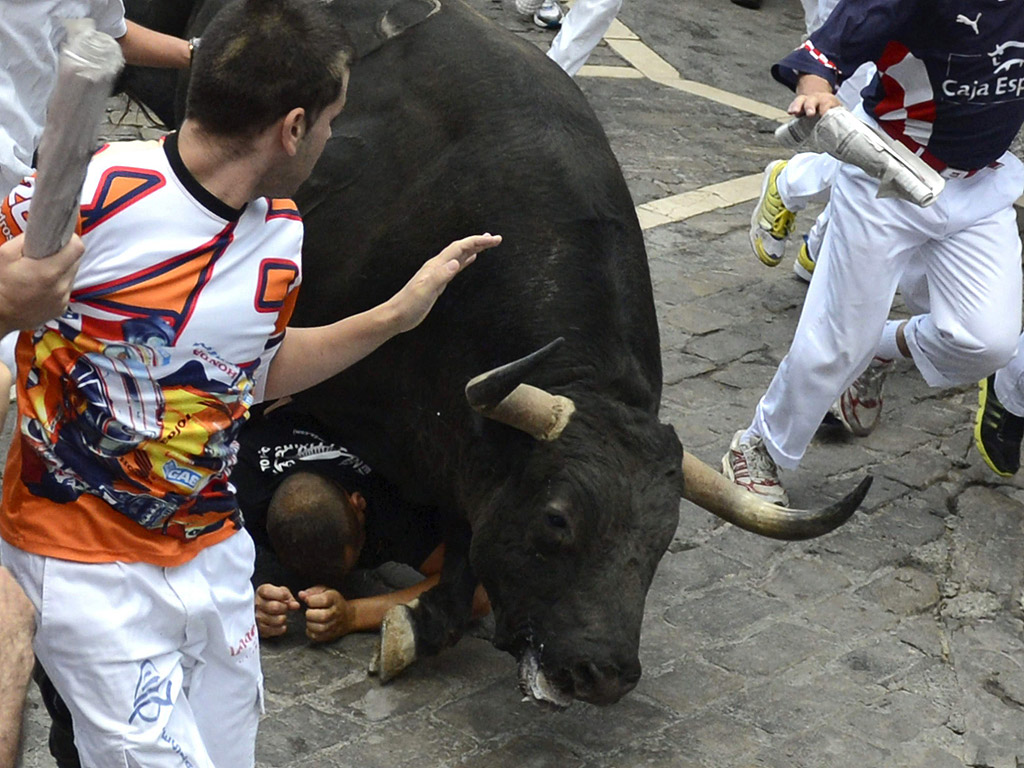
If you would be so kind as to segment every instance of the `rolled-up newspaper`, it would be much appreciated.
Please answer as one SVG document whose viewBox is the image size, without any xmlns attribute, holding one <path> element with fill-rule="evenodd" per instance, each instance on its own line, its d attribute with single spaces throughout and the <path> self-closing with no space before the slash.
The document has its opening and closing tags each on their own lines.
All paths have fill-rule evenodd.
<svg viewBox="0 0 1024 768">
<path fill-rule="evenodd" d="M 119 44 L 111 37 L 95 29 L 92 19 L 68 21 L 68 38 L 60 53 L 57 82 L 49 101 L 46 121 L 38 152 L 36 187 L 31 200 L 24 249 L 25 256 L 43 258 L 60 250 L 70 239 L 78 217 L 81 191 L 89 160 L 94 152 L 99 124 L 116 78 L 125 63 Z"/>
<path fill-rule="evenodd" d="M 814 149 L 830 154 L 843 162 L 855 165 L 880 182 L 877 197 L 899 197 L 924 208 L 935 202 L 944 187 L 945 181 L 938 173 L 903 145 L 865 123 L 843 107 L 834 107 L 820 117 L 803 117 L 795 119 L 778 128 L 775 134 L 780 143 L 790 148 Z"/>
</svg>

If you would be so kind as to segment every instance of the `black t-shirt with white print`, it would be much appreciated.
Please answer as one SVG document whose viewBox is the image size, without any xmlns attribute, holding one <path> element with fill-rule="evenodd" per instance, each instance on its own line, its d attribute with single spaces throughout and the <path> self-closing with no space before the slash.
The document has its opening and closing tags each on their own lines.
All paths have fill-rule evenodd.
<svg viewBox="0 0 1024 768">
<path fill-rule="evenodd" d="M 417 569 L 442 540 L 437 508 L 407 502 L 398 496 L 394 488 L 359 456 L 357 451 L 345 441 L 342 430 L 328 428 L 293 404 L 287 404 L 264 414 L 258 408 L 239 434 L 238 462 L 231 475 L 246 528 L 259 547 L 272 549 L 266 530 L 266 515 L 270 500 L 281 482 L 294 472 L 313 472 L 333 480 L 349 492 L 359 492 L 366 500 L 366 539 L 357 568 L 374 568 L 386 562 L 399 562 Z"/>
</svg>

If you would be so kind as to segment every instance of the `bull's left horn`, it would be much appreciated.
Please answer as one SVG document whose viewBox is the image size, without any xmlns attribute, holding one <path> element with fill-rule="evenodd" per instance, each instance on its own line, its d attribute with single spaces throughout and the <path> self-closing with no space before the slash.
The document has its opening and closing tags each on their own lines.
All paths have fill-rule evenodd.
<svg viewBox="0 0 1024 768">
<path fill-rule="evenodd" d="M 567 397 L 552 394 L 534 386 L 522 383 L 522 379 L 539 366 L 565 340 L 560 337 L 542 348 L 522 358 L 479 375 L 470 380 L 466 386 L 466 397 L 472 407 L 486 417 L 506 424 L 529 434 L 536 439 L 548 441 L 558 439 L 576 409 L 573 401 Z"/>
<path fill-rule="evenodd" d="M 865 477 L 853 491 L 841 500 L 821 510 L 802 510 L 782 507 L 772 504 L 735 484 L 700 460 L 685 451 L 682 464 L 684 488 L 683 497 L 715 515 L 741 528 L 768 537 L 784 540 L 802 540 L 816 537 L 836 529 L 851 517 L 865 496 L 872 482 L 872 476 Z"/>
</svg>

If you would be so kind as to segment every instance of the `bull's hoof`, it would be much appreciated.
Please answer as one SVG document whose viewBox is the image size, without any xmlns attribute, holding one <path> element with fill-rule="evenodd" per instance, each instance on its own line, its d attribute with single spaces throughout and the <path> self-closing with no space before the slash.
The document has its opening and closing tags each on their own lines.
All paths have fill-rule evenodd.
<svg viewBox="0 0 1024 768">
<path fill-rule="evenodd" d="M 379 675 L 381 683 L 387 683 L 399 674 L 416 660 L 416 641 L 411 609 L 417 602 L 413 601 L 409 606 L 402 605 L 391 608 L 386 614 L 382 622 L 379 642 L 369 666 L 369 673 Z"/>
</svg>

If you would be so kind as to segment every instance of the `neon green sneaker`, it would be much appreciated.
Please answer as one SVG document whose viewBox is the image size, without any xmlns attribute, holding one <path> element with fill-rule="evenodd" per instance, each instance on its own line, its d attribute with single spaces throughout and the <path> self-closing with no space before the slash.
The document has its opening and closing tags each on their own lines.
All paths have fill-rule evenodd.
<svg viewBox="0 0 1024 768">
<path fill-rule="evenodd" d="M 979 405 L 976 417 L 974 434 L 976 447 L 986 464 L 997 474 L 1004 477 L 1011 477 L 1019 470 L 1021 443 L 1024 438 L 1024 417 L 1020 417 L 1008 412 L 996 396 L 994 389 L 995 374 L 979 382 Z"/>
<path fill-rule="evenodd" d="M 815 265 L 815 257 L 810 253 L 808 242 L 808 237 L 804 234 L 796 258 L 793 264 L 793 272 L 802 280 L 809 283 L 812 277 Z"/>
<path fill-rule="evenodd" d="M 783 160 L 777 160 L 769 163 L 764 172 L 761 195 L 752 215 L 750 233 L 750 241 L 754 252 L 765 265 L 773 267 L 780 263 L 785 253 L 786 242 L 794 227 L 796 214 L 786 208 L 782 201 L 777 188 L 777 177 L 788 163 Z"/>
</svg>

